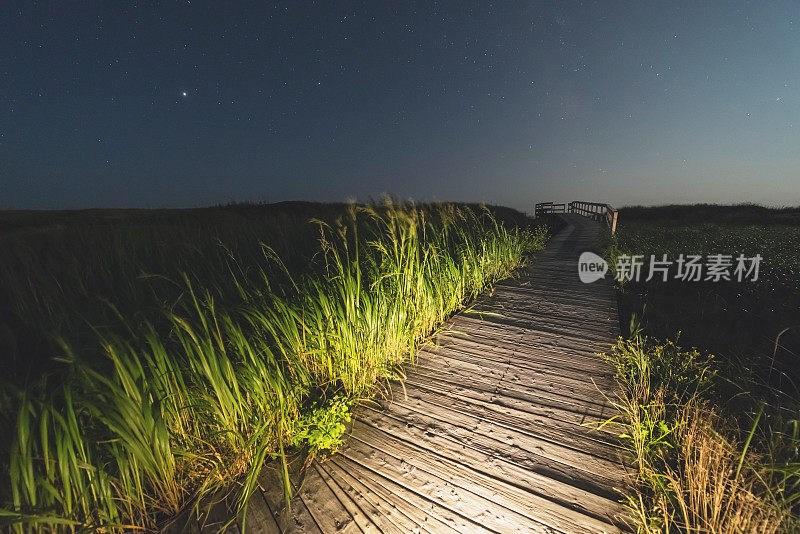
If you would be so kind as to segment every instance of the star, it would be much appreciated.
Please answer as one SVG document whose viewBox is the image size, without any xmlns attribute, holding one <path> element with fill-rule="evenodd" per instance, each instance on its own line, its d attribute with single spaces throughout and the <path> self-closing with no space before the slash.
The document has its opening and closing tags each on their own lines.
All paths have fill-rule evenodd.
<svg viewBox="0 0 800 534">
<path fill-rule="evenodd" d="M 184 91 L 182 91 L 181 94 L 182 97 L 186 98 L 188 96 L 188 92 Z"/>
</svg>

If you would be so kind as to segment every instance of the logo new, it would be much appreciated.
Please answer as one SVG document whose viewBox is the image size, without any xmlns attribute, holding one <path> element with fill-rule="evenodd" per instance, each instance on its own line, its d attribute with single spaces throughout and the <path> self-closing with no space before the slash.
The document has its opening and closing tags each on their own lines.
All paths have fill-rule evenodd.
<svg viewBox="0 0 800 534">
<path fill-rule="evenodd" d="M 605 277 L 605 275 L 608 270 L 608 264 L 603 258 L 591 252 L 583 252 L 580 256 L 578 262 L 578 272 L 580 280 L 584 283 L 591 283 Z"/>
</svg>

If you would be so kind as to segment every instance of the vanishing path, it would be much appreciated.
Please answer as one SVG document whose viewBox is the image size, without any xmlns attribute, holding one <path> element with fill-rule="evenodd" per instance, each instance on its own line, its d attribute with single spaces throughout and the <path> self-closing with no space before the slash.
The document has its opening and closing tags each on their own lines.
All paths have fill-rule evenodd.
<svg viewBox="0 0 800 534">
<path fill-rule="evenodd" d="M 582 251 L 596 249 L 600 224 L 576 214 L 563 215 L 568 224 L 518 277 L 500 283 L 469 310 L 452 318 L 433 343 L 420 348 L 416 364 L 408 366 L 405 385 L 394 384 L 386 397 L 356 410 L 351 434 L 342 450 L 326 461 L 310 466 L 299 486 L 290 517 L 279 517 L 281 488 L 275 472 L 264 473 L 263 488 L 252 499 L 246 525 L 247 532 L 397 533 L 548 532 L 577 533 L 618 532 L 622 511 L 619 490 L 625 486 L 626 473 L 613 432 L 591 428 L 589 424 L 615 415 L 607 399 L 613 397 L 612 369 L 595 353 L 607 350 L 618 336 L 618 315 L 615 295 L 609 283 L 582 284 L 577 278 L 577 257 Z"/>
</svg>

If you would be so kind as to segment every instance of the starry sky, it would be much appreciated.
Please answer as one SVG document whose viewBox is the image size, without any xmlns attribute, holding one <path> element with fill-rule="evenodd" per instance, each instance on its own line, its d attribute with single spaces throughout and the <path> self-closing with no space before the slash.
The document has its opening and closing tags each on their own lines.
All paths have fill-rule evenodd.
<svg viewBox="0 0 800 534">
<path fill-rule="evenodd" d="M 242 201 L 370 199 L 384 193 L 420 200 L 486 201 L 532 212 L 535 201 L 595 200 L 622 205 L 705 201 L 800 205 L 800 4 L 796 2 L 560 2 L 391 1 L 181 2 L 64 1 L 26 2 L 3 0 L 0 11 L 0 208 L 56 208 L 197 206 Z"/>
</svg>

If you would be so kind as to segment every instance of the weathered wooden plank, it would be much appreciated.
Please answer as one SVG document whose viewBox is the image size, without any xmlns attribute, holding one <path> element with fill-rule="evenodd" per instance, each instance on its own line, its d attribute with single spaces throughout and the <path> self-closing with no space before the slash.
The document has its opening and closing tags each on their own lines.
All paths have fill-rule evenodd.
<svg viewBox="0 0 800 534">
<path fill-rule="evenodd" d="M 490 337 L 513 338 L 521 342 L 532 341 L 539 339 L 558 339 L 561 345 L 573 347 L 585 350 L 595 350 L 604 343 L 612 344 L 608 336 L 593 335 L 589 332 L 583 333 L 579 331 L 547 323 L 538 323 L 527 326 L 517 326 L 505 324 L 501 324 L 458 316 L 457 320 L 453 321 L 450 328 L 454 331 L 470 335 L 482 334 Z"/>
<path fill-rule="evenodd" d="M 505 306 L 516 306 L 524 309 L 547 310 L 551 313 L 560 312 L 568 312 L 579 313 L 584 310 L 591 310 L 592 314 L 588 319 L 593 321 L 609 319 L 614 317 L 614 302 L 605 298 L 606 295 L 598 295 L 596 288 L 589 286 L 577 289 L 571 285 L 566 285 L 555 280 L 547 281 L 547 275 L 540 269 L 528 273 L 529 280 L 535 279 L 536 285 L 529 283 L 513 287 L 497 285 L 491 295 L 479 298 L 474 305 L 478 306 L 488 303 L 495 303 Z"/>
<path fill-rule="evenodd" d="M 510 319 L 522 322 L 529 322 L 533 320 L 556 321 L 571 324 L 583 318 L 589 327 L 603 327 L 617 323 L 613 314 L 613 309 L 612 305 L 604 306 L 598 302 L 587 301 L 579 304 L 575 298 L 570 298 L 568 303 L 549 302 L 545 301 L 537 302 L 532 300 L 530 295 L 520 290 L 507 288 L 496 292 L 488 298 L 478 300 L 469 306 L 465 311 L 468 316 L 488 315 L 488 319 Z M 562 296 L 571 297 L 570 291 L 559 291 Z"/>
<path fill-rule="evenodd" d="M 436 504 L 435 514 L 446 510 L 450 512 L 450 518 L 461 518 L 458 531 L 473 532 L 480 528 L 499 533 L 516 531 L 522 526 L 529 527 L 524 531 L 535 532 L 545 532 L 549 530 L 545 525 L 534 523 L 515 511 L 499 506 L 456 484 L 453 480 L 441 477 L 431 472 L 408 463 L 391 452 L 384 451 L 373 435 L 368 443 L 352 436 L 350 445 L 341 453 L 349 459 L 381 475 L 385 478 Z"/>
<path fill-rule="evenodd" d="M 312 465 L 306 472 L 301 486 L 295 500 L 301 500 L 310 513 L 318 527 L 324 532 L 340 532 L 344 534 L 360 534 L 364 532 L 359 525 L 368 523 L 364 521 L 358 521 L 364 517 L 357 508 L 353 506 L 348 507 L 325 481 L 319 471 Z M 374 528 L 369 530 L 374 533 Z"/>
<path fill-rule="evenodd" d="M 293 499 L 292 504 L 288 509 L 284 506 L 283 489 L 281 478 L 274 464 L 266 466 L 259 476 L 259 484 L 262 489 L 264 498 L 281 531 L 287 533 L 300 533 L 321 534 L 322 530 L 318 526 L 302 499 Z M 296 485 L 294 491 L 296 492 Z"/>
<path fill-rule="evenodd" d="M 239 521 L 239 530 L 246 534 L 250 533 L 279 534 L 280 530 L 278 525 L 266 501 L 260 488 L 257 488 L 251 498 L 247 508 L 244 521 Z"/>
<path fill-rule="evenodd" d="M 539 373 L 527 373 L 519 369 L 501 362 L 497 365 L 480 365 L 476 363 L 442 358 L 433 359 L 427 358 L 420 358 L 415 365 L 414 369 L 422 374 L 429 372 L 434 373 L 443 373 L 453 376 L 451 382 L 466 381 L 473 379 L 478 380 L 494 390 L 501 388 L 514 392 L 519 392 L 518 398 L 524 398 L 528 395 L 547 392 L 565 399 L 573 399 L 581 402 L 588 401 L 601 408 L 609 404 L 603 396 L 602 390 L 596 389 L 604 384 L 601 379 L 597 385 L 583 382 L 576 383 L 563 379 L 557 379 L 550 375 Z"/>
<path fill-rule="evenodd" d="M 365 462 L 365 456 L 370 455 L 359 449 L 348 446 L 330 460 L 349 473 L 370 490 L 395 503 L 402 512 L 408 516 L 413 518 L 418 525 L 428 525 L 429 532 L 440 532 L 450 534 L 455 534 L 463 532 L 487 532 L 479 525 L 443 506 L 431 496 L 427 496 L 424 492 L 416 492 L 408 488 L 409 484 L 404 485 L 396 483 L 391 476 L 393 470 L 389 470 L 389 476 L 384 476 L 386 472 L 385 466 L 375 466 L 375 462 Z"/>
<path fill-rule="evenodd" d="M 594 399 L 578 398 L 568 395 L 554 387 L 542 389 L 536 388 L 516 388 L 511 384 L 481 380 L 471 376 L 465 376 L 433 369 L 423 365 L 416 365 L 413 375 L 409 374 L 406 380 L 412 383 L 427 383 L 434 387 L 438 382 L 443 387 L 454 387 L 459 393 L 470 397 L 477 396 L 482 399 L 487 399 L 491 402 L 512 406 L 524 411 L 530 411 L 530 406 L 539 404 L 578 414 L 581 419 L 581 424 L 596 421 L 603 421 L 615 414 L 613 408 L 602 399 Z"/>
<path fill-rule="evenodd" d="M 390 398 L 403 398 L 406 392 L 416 390 L 424 393 L 425 397 L 434 402 L 453 405 L 456 401 L 466 403 L 487 410 L 487 417 L 496 417 L 500 414 L 517 418 L 518 427 L 524 428 L 523 420 L 532 425 L 545 425 L 557 431 L 575 435 L 585 435 L 587 439 L 617 445 L 619 433 L 617 429 L 612 429 L 607 425 L 601 428 L 600 424 L 609 418 L 601 413 L 594 411 L 594 407 L 573 403 L 561 402 L 541 396 L 521 399 L 499 393 L 497 386 L 480 384 L 476 382 L 472 388 L 454 381 L 449 381 L 450 375 L 430 373 L 430 378 L 417 372 L 407 380 L 403 390 L 397 389 L 390 392 Z"/>
<path fill-rule="evenodd" d="M 398 524 L 410 524 L 408 531 L 435 533 L 440 532 L 451 534 L 457 532 L 451 525 L 428 513 L 428 509 L 433 509 L 434 505 L 429 501 L 419 499 L 412 493 L 384 478 L 352 462 L 342 455 L 336 455 L 329 463 L 333 465 L 332 473 L 340 473 L 351 484 L 363 491 L 365 496 L 372 500 L 377 499 L 377 506 L 385 505 L 384 509 L 389 506 L 392 513 L 388 516 L 398 520 Z"/>
<path fill-rule="evenodd" d="M 563 485 L 558 489 L 564 490 L 564 497 L 569 496 L 572 505 L 581 507 L 581 512 L 531 491 L 530 477 L 537 478 L 536 473 L 528 472 L 517 472 L 514 482 L 522 481 L 526 488 L 510 483 L 501 476 L 497 476 L 498 471 L 494 467 L 496 460 L 485 456 L 483 462 L 475 462 L 473 457 L 465 461 L 460 451 L 454 455 L 452 448 L 439 449 L 439 453 L 432 453 L 418 444 L 397 438 L 391 430 L 382 430 L 359 422 L 359 439 L 391 454 L 404 462 L 479 495 L 500 506 L 526 516 L 534 528 L 548 526 L 554 529 L 578 532 L 619 532 L 618 528 L 602 519 L 614 509 L 622 510 L 618 504 L 610 500 L 601 498 L 588 492 L 580 492 L 593 508 L 586 508 L 586 502 L 575 502 L 576 493 L 574 487 Z M 552 479 L 546 479 L 548 486 L 554 485 Z M 544 481 L 540 476 L 538 481 Z"/>
<path fill-rule="evenodd" d="M 475 337 L 456 337 L 443 333 L 438 335 L 435 341 L 422 346 L 422 351 L 429 351 L 435 354 L 435 349 L 439 347 L 448 348 L 468 353 L 474 352 L 495 354 L 499 357 L 513 357 L 517 355 L 524 361 L 534 361 L 543 366 L 549 366 L 555 369 L 577 370 L 587 373 L 595 373 L 599 376 L 605 376 L 613 373 L 607 363 L 601 359 L 593 352 L 558 350 L 549 345 L 508 343 L 504 344 L 484 342 L 483 338 Z"/>
<path fill-rule="evenodd" d="M 581 284 L 582 288 L 571 284 L 565 284 L 560 279 L 565 275 L 557 270 L 553 263 L 547 265 L 539 263 L 527 274 L 525 283 L 517 280 L 499 282 L 492 291 L 491 295 L 477 302 L 483 302 L 495 298 L 499 300 L 508 297 L 512 302 L 516 299 L 538 309 L 542 309 L 551 307 L 557 309 L 590 309 L 600 312 L 605 311 L 612 315 L 614 301 L 605 300 L 605 292 L 599 291 L 594 286 Z M 548 270 L 554 271 L 552 275 L 548 276 Z M 573 263 L 571 268 L 576 268 Z M 531 283 L 535 280 L 536 284 Z"/>
<path fill-rule="evenodd" d="M 474 309 L 463 313 L 462 317 L 473 319 L 485 323 L 491 327 L 505 329 L 512 331 L 512 329 L 525 329 L 537 332 L 540 326 L 548 327 L 557 332 L 585 339 L 602 340 L 615 337 L 619 326 L 608 319 L 585 320 L 578 317 L 566 317 L 560 314 L 546 314 L 536 311 L 517 312 L 513 310 L 491 306 L 485 306 L 479 309 Z M 596 313 L 586 309 L 584 314 Z M 453 325 L 465 321 L 453 321 Z"/>
<path fill-rule="evenodd" d="M 530 350 L 539 348 L 557 350 L 563 350 L 565 355 L 574 356 L 580 355 L 585 358 L 598 360 L 597 353 L 605 350 L 614 345 L 614 341 L 610 340 L 606 343 L 591 343 L 583 344 L 573 343 L 563 337 L 539 332 L 529 331 L 527 336 L 522 333 L 515 334 L 507 332 L 503 333 L 496 331 L 481 331 L 474 329 L 468 331 L 452 328 L 441 333 L 439 337 L 449 337 L 455 340 L 461 339 L 474 341 L 489 346 L 506 347 L 512 349 L 519 349 Z"/>
<path fill-rule="evenodd" d="M 405 391 L 406 395 L 397 394 L 389 401 L 407 405 L 416 401 L 422 401 L 437 406 L 449 407 L 461 413 L 472 415 L 521 432 L 541 436 L 548 439 L 557 440 L 563 435 L 582 448 L 606 459 L 617 460 L 620 451 L 625 450 L 617 443 L 616 434 L 608 433 L 596 429 L 567 422 L 551 417 L 546 411 L 543 417 L 540 413 L 522 412 L 515 409 L 475 400 L 465 400 L 456 395 L 406 383 Z"/>
<path fill-rule="evenodd" d="M 621 487 L 624 482 L 624 473 L 617 472 L 620 464 L 606 460 L 576 449 L 568 444 L 566 437 L 560 444 L 529 435 L 440 407 L 424 406 L 425 414 L 394 401 L 382 410 L 377 410 L 367 407 L 358 414 L 367 423 L 379 425 L 379 419 L 390 417 L 398 421 L 408 429 L 412 426 L 423 430 L 429 435 L 438 435 L 491 454 L 532 470 L 565 480 L 588 480 L 598 491 L 603 487 Z M 430 450 L 436 449 L 431 445 Z"/>
<path fill-rule="evenodd" d="M 320 462 L 315 462 L 311 465 L 317 472 L 318 475 L 323 479 L 335 496 L 347 510 L 362 532 L 366 534 L 377 534 L 382 532 L 370 515 L 364 512 L 360 504 L 347 494 L 336 481 L 331 478 L 327 471 L 323 469 Z"/>
<path fill-rule="evenodd" d="M 386 500 L 366 486 L 349 472 L 343 469 L 334 461 L 329 461 L 320 466 L 337 485 L 352 498 L 369 517 L 374 521 L 381 531 L 387 534 L 398 534 L 430 532 L 424 524 L 420 525 L 400 509 L 394 499 Z"/>
<path fill-rule="evenodd" d="M 462 352 L 450 350 L 438 351 L 435 358 L 418 358 L 418 364 L 428 363 L 432 365 L 439 365 L 442 369 L 458 373 L 470 373 L 485 377 L 498 378 L 509 377 L 509 382 L 513 382 L 516 386 L 526 388 L 534 388 L 551 387 L 556 384 L 572 395 L 603 397 L 601 392 L 615 389 L 615 383 L 610 376 L 588 377 L 577 372 L 558 372 L 542 367 L 523 365 L 510 358 L 500 358 L 471 356 Z"/>
<path fill-rule="evenodd" d="M 558 359 L 552 356 L 552 352 L 534 349 L 530 350 L 493 350 L 479 349 L 467 344 L 455 344 L 450 343 L 442 345 L 427 344 L 420 349 L 419 356 L 431 355 L 433 357 L 442 355 L 469 361 L 477 361 L 502 362 L 512 365 L 522 371 L 526 370 L 559 376 L 567 376 L 574 380 L 579 380 L 595 384 L 598 379 L 606 379 L 610 385 L 615 383 L 611 380 L 615 374 L 608 367 L 607 362 L 596 360 L 573 361 L 563 358 Z"/>
<path fill-rule="evenodd" d="M 615 337 L 618 327 L 609 320 L 584 321 L 579 317 L 569 318 L 558 315 L 527 311 L 522 313 L 507 309 L 490 306 L 485 306 L 478 309 L 472 309 L 466 312 L 462 312 L 462 317 L 473 319 L 489 325 L 495 328 L 516 329 L 525 329 L 536 331 L 539 326 L 548 327 L 557 332 L 588 339 L 605 339 L 610 336 Z M 452 321 L 454 326 L 465 321 Z"/>
<path fill-rule="evenodd" d="M 433 363 L 422 361 L 415 368 L 421 376 L 435 377 L 454 385 L 468 387 L 471 380 L 475 381 L 476 389 L 490 393 L 496 396 L 507 396 L 520 401 L 537 402 L 541 397 L 558 399 L 571 406 L 568 410 L 575 411 L 578 406 L 581 414 L 593 413 L 599 416 L 610 410 L 610 403 L 606 402 L 599 391 L 592 392 L 588 388 L 584 390 L 577 390 L 559 382 L 542 379 L 532 380 L 521 375 L 515 374 L 510 371 L 504 374 L 499 370 L 492 374 L 482 375 L 472 370 L 454 366 L 443 367 L 442 369 L 433 369 L 428 365 L 434 365 Z M 586 398 L 593 394 L 593 398 Z"/>
</svg>

